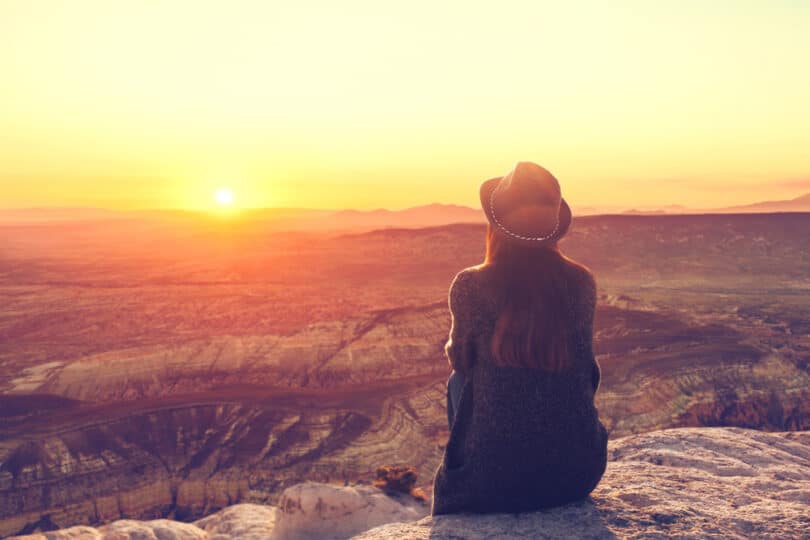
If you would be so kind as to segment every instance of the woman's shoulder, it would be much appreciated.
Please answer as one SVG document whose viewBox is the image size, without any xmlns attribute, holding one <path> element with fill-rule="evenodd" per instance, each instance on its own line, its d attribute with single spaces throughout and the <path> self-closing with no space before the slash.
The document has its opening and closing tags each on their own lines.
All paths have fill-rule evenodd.
<svg viewBox="0 0 810 540">
<path fill-rule="evenodd" d="M 450 285 L 450 292 L 451 296 L 466 296 L 471 291 L 479 286 L 480 282 L 480 268 L 477 266 L 471 266 L 458 271 L 453 278 Z"/>
<path fill-rule="evenodd" d="M 596 280 L 592 271 L 585 265 L 577 261 L 566 256 L 564 256 L 565 265 L 566 267 L 570 282 L 577 288 L 585 292 L 593 292 L 595 295 L 596 287 Z"/>
<path fill-rule="evenodd" d="M 486 291 L 488 282 L 487 277 L 487 268 L 483 265 L 478 265 L 465 268 L 456 273 L 450 285 L 449 292 L 449 301 L 451 309 L 463 306 L 477 312 L 480 308 L 483 301 L 489 295 Z"/>
<path fill-rule="evenodd" d="M 486 278 L 487 270 L 487 266 L 483 264 L 478 264 L 480 265 L 471 266 L 464 268 L 456 273 L 451 283 L 451 289 L 453 286 L 466 287 L 474 287 L 480 285 Z"/>
<path fill-rule="evenodd" d="M 567 276 L 566 281 L 578 316 L 585 320 L 590 320 L 596 308 L 597 300 L 597 287 L 596 280 L 593 273 L 584 265 L 567 257 L 564 257 L 566 265 Z"/>
</svg>

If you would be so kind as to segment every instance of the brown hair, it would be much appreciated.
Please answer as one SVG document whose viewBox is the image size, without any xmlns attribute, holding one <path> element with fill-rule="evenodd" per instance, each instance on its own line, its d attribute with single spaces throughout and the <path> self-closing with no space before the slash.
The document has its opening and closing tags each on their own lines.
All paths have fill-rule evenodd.
<svg viewBox="0 0 810 540">
<path fill-rule="evenodd" d="M 570 365 L 568 345 L 570 330 L 573 326 L 570 293 L 565 281 L 566 270 L 574 265 L 588 272 L 587 268 L 563 255 L 556 242 L 545 246 L 533 246 L 520 243 L 499 232 L 493 225 L 488 224 L 485 265 L 491 265 L 496 274 L 505 300 L 496 323 L 490 346 L 494 362 L 500 366 L 537 368 L 559 373 Z"/>
</svg>

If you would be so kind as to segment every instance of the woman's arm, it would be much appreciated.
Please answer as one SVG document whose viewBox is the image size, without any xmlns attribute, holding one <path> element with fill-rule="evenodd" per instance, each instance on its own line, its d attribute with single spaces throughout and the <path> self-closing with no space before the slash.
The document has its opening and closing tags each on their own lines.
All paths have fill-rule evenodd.
<svg viewBox="0 0 810 540">
<path fill-rule="evenodd" d="M 472 366 L 474 358 L 474 350 L 472 336 L 472 318 L 470 296 L 470 275 L 464 271 L 460 271 L 455 277 L 450 286 L 448 301 L 451 317 L 451 326 L 448 339 L 444 349 L 449 363 L 453 370 L 459 372 L 462 376 L 466 376 Z"/>
<path fill-rule="evenodd" d="M 598 389 L 601 379 L 601 375 L 600 368 L 598 362 L 594 358 L 593 362 L 592 375 L 592 383 L 594 390 L 595 394 Z"/>
<path fill-rule="evenodd" d="M 580 343 L 582 354 L 584 354 L 587 364 L 591 366 L 591 380 L 595 394 L 599 386 L 601 379 L 601 370 L 593 351 L 593 326 L 595 314 L 596 302 L 596 284 L 592 275 L 588 274 L 587 278 L 585 281 L 582 293 L 582 299 L 579 304 L 581 321 L 580 334 Z"/>
</svg>

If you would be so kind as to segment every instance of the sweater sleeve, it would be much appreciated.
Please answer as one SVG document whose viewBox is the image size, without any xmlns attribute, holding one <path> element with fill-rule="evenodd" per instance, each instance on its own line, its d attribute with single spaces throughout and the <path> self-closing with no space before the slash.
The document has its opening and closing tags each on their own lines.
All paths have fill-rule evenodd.
<svg viewBox="0 0 810 540">
<path fill-rule="evenodd" d="M 444 348 L 450 367 L 464 377 L 472 366 L 474 357 L 473 340 L 473 323 L 469 295 L 471 287 L 469 282 L 470 276 L 462 271 L 457 274 L 451 284 L 448 296 L 448 301 L 451 317 L 451 326 L 448 339 Z"/>
<path fill-rule="evenodd" d="M 593 349 L 593 327 L 595 314 L 596 300 L 596 284 L 592 276 L 588 275 L 585 281 L 581 304 L 580 305 L 581 310 L 580 314 L 582 322 L 580 329 L 580 338 L 581 350 L 591 370 L 591 380 L 593 387 L 595 393 L 599 386 L 601 378 L 601 372 L 600 367 L 595 357 Z"/>
</svg>

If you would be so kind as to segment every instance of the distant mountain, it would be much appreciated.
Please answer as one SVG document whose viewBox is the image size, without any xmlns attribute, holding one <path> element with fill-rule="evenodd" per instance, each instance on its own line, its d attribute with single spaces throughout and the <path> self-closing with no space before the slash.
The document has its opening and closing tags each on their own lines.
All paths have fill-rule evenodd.
<svg viewBox="0 0 810 540">
<path fill-rule="evenodd" d="M 329 216 L 329 220 L 332 224 L 349 228 L 383 228 L 387 227 L 412 228 L 436 226 L 454 223 L 483 223 L 485 219 L 482 210 L 465 206 L 448 204 L 430 204 L 396 211 L 381 209 L 369 211 L 347 210 L 339 211 Z"/>
<path fill-rule="evenodd" d="M 22 208 L 0 209 L 0 224 L 27 224 L 82 221 L 91 221 L 126 218 L 130 216 L 123 212 L 98 208 L 86 207 L 36 207 L 32 208 Z"/>
<path fill-rule="evenodd" d="M 398 210 L 377 209 L 373 210 L 343 210 L 292 208 L 267 208 L 242 210 L 230 216 L 235 223 L 261 225 L 277 230 L 316 231 L 360 231 L 389 228 L 419 228 L 446 225 L 456 223 L 485 223 L 485 218 L 481 209 L 451 204 L 429 204 Z M 61 222 L 91 222 L 118 219 L 154 221 L 164 223 L 206 223 L 211 215 L 202 211 L 167 209 L 120 211 L 91 208 L 28 208 L 24 209 L 0 209 L 0 225 L 26 225 Z"/>
<path fill-rule="evenodd" d="M 646 210 L 630 209 L 623 212 L 623 214 L 634 215 L 661 215 L 668 213 L 664 210 L 660 209 L 650 210 Z"/>
<path fill-rule="evenodd" d="M 611 214 L 644 215 L 683 214 L 703 214 L 754 213 L 797 212 L 810 212 L 810 193 L 792 199 L 786 200 L 766 201 L 743 205 L 713 208 L 691 208 L 678 204 L 660 206 L 638 207 L 607 206 L 597 207 L 586 207 L 574 208 L 574 213 L 581 216 L 588 215 L 606 215 Z"/>
<path fill-rule="evenodd" d="M 715 212 L 728 213 L 757 213 L 780 212 L 810 212 L 810 193 L 789 200 L 767 201 L 744 205 L 728 207 L 707 211 L 705 213 Z"/>
<path fill-rule="evenodd" d="M 250 226 L 259 225 L 273 230 L 304 231 L 320 232 L 325 231 L 359 232 L 377 229 L 396 228 L 405 228 L 409 229 L 440 226 L 458 223 L 486 223 L 482 209 L 460 205 L 434 203 L 397 210 L 380 209 L 366 210 L 347 209 L 343 210 L 298 208 L 262 208 L 241 210 L 229 217 L 235 222 Z M 0 209 L 0 225 L 32 225 L 63 222 L 91 222 L 117 220 L 139 220 L 166 223 L 187 223 L 194 226 L 208 224 L 213 214 L 197 210 L 165 209 L 122 211 L 96 208 L 74 207 L 44 207 L 40 208 Z M 794 212 L 810 212 L 810 193 L 788 200 L 767 201 L 744 205 L 706 209 L 690 208 L 675 204 L 669 205 L 630 207 L 617 205 L 609 206 L 574 206 L 573 211 L 576 216 L 599 215 L 639 215 Z"/>
</svg>

